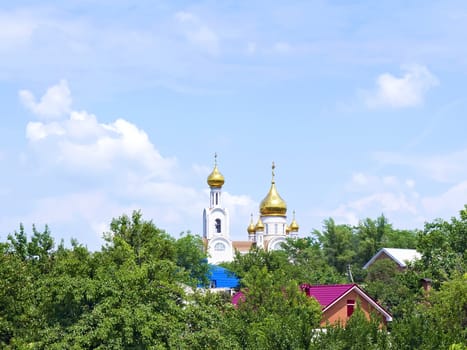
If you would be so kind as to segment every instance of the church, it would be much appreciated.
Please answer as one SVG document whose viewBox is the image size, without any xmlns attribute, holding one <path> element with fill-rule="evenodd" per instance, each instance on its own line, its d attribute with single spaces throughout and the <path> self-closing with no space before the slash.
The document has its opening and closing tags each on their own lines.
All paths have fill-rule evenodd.
<svg viewBox="0 0 467 350">
<path fill-rule="evenodd" d="M 207 178 L 207 182 L 210 188 L 210 196 L 209 207 L 204 209 L 203 216 L 203 238 L 208 254 L 208 262 L 211 264 L 218 264 L 222 262 L 229 262 L 233 260 L 236 251 L 242 253 L 246 253 L 254 246 L 269 251 L 281 249 L 281 244 L 285 242 L 287 237 L 294 238 L 298 237 L 299 226 L 295 219 L 295 212 L 291 222 L 287 225 L 287 207 L 286 202 L 282 199 L 277 190 L 275 182 L 275 166 L 273 162 L 272 167 L 272 176 L 271 185 L 269 191 L 265 197 L 260 203 L 258 220 L 255 225 L 252 213 L 250 223 L 247 227 L 248 239 L 243 241 L 231 241 L 230 236 L 229 213 L 227 209 L 222 207 L 222 186 L 224 185 L 225 179 L 219 170 L 217 164 L 217 156 L 216 154 L 214 168 Z"/>
</svg>

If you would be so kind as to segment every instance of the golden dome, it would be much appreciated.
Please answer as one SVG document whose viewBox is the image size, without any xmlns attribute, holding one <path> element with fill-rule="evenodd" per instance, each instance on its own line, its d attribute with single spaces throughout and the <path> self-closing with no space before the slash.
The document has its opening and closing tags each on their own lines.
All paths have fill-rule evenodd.
<svg viewBox="0 0 467 350">
<path fill-rule="evenodd" d="M 247 230 L 249 234 L 254 234 L 256 230 L 255 226 L 253 222 L 253 215 L 251 215 L 251 218 L 250 223 L 247 229 Z"/>
<path fill-rule="evenodd" d="M 262 216 L 285 216 L 287 211 L 286 203 L 280 196 L 277 191 L 275 184 L 274 176 L 274 172 L 275 166 L 273 161 L 272 168 L 272 178 L 271 187 L 266 197 L 262 201 L 260 205 L 260 212 Z"/>
<path fill-rule="evenodd" d="M 264 225 L 261 219 L 262 218 L 259 218 L 257 223 L 255 229 L 256 232 L 260 232 L 264 231 Z"/>
<path fill-rule="evenodd" d="M 290 229 L 290 231 L 294 232 L 298 232 L 299 228 L 299 226 L 295 219 L 295 210 L 293 213 L 293 219 L 289 227 Z"/>
<path fill-rule="evenodd" d="M 215 154 L 215 166 L 213 170 L 210 174 L 207 179 L 207 182 L 210 187 L 219 188 L 223 185 L 225 181 L 224 177 L 220 172 L 218 169 L 217 164 L 217 154 Z"/>
</svg>

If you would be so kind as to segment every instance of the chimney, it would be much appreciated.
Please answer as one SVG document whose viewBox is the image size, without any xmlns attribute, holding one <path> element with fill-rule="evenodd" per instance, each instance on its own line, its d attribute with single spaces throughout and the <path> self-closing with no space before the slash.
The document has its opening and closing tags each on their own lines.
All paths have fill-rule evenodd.
<svg viewBox="0 0 467 350">
<path fill-rule="evenodd" d="M 420 280 L 423 288 L 425 292 L 429 292 L 431 290 L 432 286 L 432 279 L 427 278 L 423 278 Z"/>
</svg>

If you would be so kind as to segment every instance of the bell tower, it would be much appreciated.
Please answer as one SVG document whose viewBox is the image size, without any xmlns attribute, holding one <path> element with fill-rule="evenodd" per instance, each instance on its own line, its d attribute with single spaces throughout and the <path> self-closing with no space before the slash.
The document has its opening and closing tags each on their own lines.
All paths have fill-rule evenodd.
<svg viewBox="0 0 467 350">
<path fill-rule="evenodd" d="M 227 209 L 222 207 L 222 187 L 225 181 L 224 177 L 220 172 L 217 165 L 217 154 L 215 154 L 214 168 L 208 177 L 207 182 L 210 188 L 210 200 L 209 207 L 204 209 L 203 216 L 203 237 L 207 243 L 208 258 L 208 262 L 215 264 L 226 261 L 231 261 L 233 258 L 233 253 L 232 244 L 230 238 L 230 228 L 229 215 Z"/>
</svg>

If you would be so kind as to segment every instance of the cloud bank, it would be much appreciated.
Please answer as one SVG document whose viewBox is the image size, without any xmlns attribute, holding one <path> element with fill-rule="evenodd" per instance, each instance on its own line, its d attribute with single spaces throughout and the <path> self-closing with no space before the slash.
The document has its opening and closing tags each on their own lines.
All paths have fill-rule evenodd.
<svg viewBox="0 0 467 350">
<path fill-rule="evenodd" d="M 201 227 L 202 210 L 209 202 L 209 194 L 205 187 L 200 189 L 182 183 L 185 174 L 190 171 L 195 177 L 207 176 L 211 168 L 206 166 L 195 165 L 184 171 L 174 157 L 168 157 L 161 154 L 145 131 L 129 121 L 121 118 L 109 123 L 103 123 L 93 114 L 83 110 L 79 111 L 72 108 L 72 96 L 66 79 L 47 89 L 43 97 L 37 98 L 30 90 L 20 90 L 19 97 L 24 106 L 34 114 L 39 120 L 27 122 L 26 137 L 33 152 L 29 158 L 41 167 L 41 174 L 49 179 L 52 177 L 58 182 L 76 181 L 70 190 L 56 194 L 51 193 L 33 200 L 32 211 L 20 221 L 65 225 L 80 222 L 95 232 L 96 238 L 110 222 L 111 218 L 140 208 L 146 217 L 154 218 L 157 225 L 173 234 L 186 230 L 196 230 Z M 231 194 L 224 191 L 224 205 L 228 207 L 234 222 L 246 224 L 248 215 L 257 204 L 248 196 Z M 88 242 L 94 240 L 87 238 Z"/>
</svg>

